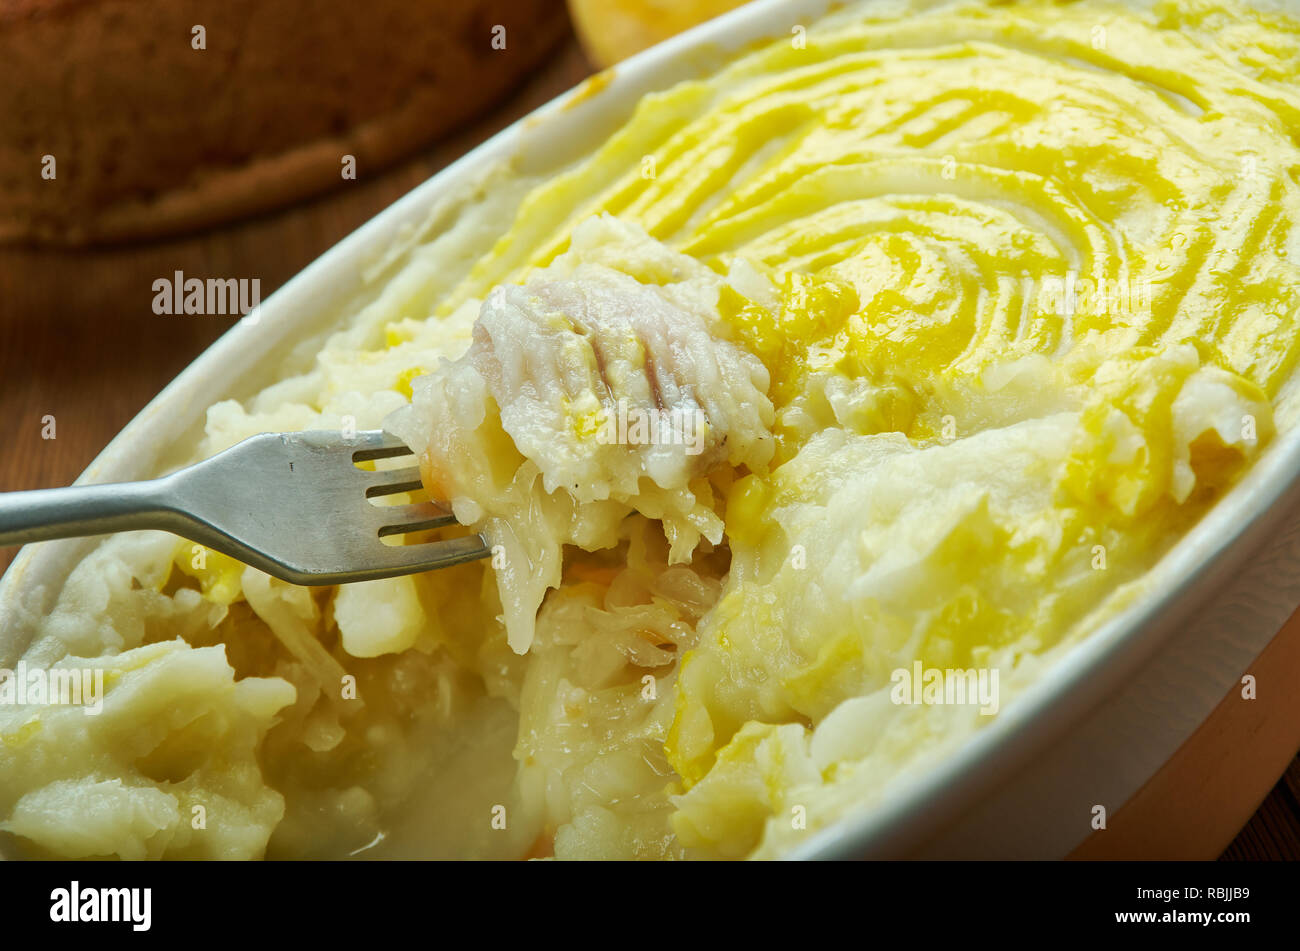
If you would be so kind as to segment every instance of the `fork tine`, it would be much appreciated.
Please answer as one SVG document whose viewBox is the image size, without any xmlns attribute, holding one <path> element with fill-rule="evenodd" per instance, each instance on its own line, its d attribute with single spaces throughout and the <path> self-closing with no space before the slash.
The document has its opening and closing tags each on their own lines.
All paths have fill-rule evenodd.
<svg viewBox="0 0 1300 951">
<path fill-rule="evenodd" d="M 412 450 L 396 437 L 382 430 L 373 430 L 357 433 L 357 442 L 360 446 L 351 453 L 354 462 L 369 461 L 413 454 Z"/>
<path fill-rule="evenodd" d="M 383 470 L 373 473 L 374 481 L 365 489 L 365 497 L 372 498 L 406 492 L 416 491 L 423 488 L 423 484 L 419 468 L 413 466 L 407 468 Z"/>
<path fill-rule="evenodd" d="M 383 537 L 441 527 L 457 523 L 455 516 L 445 509 L 433 503 L 428 502 L 402 506 L 375 507 L 379 522 L 378 535 Z"/>
<path fill-rule="evenodd" d="M 468 535 L 460 537 L 415 545 L 383 546 L 383 553 L 372 560 L 372 567 L 381 571 L 429 570 L 451 566 L 491 556 L 491 550 L 479 535 Z"/>
<path fill-rule="evenodd" d="M 460 537 L 415 545 L 388 546 L 380 544 L 373 546 L 377 550 L 369 553 L 364 566 L 343 570 L 307 571 L 270 563 L 263 569 L 291 583 L 310 586 L 332 585 L 380 579 L 448 567 L 491 556 L 491 550 L 479 535 L 468 535 Z"/>
</svg>

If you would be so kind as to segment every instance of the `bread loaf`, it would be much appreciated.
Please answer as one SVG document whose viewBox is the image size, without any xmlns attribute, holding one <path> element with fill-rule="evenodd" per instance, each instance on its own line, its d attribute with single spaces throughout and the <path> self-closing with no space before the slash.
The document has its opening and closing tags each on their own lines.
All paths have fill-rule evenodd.
<svg viewBox="0 0 1300 951">
<path fill-rule="evenodd" d="M 563 0 L 102 0 L 0 0 L 0 240 L 74 244 L 150 236 L 190 229 L 281 205 L 345 182 L 345 156 L 354 156 L 358 175 L 401 157 L 478 112 L 516 84 L 568 32 Z"/>
</svg>

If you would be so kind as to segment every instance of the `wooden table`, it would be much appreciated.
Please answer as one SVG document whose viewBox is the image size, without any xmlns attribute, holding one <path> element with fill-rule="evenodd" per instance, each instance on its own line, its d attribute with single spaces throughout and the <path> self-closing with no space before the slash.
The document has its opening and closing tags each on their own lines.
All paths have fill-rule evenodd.
<svg viewBox="0 0 1300 951">
<path fill-rule="evenodd" d="M 264 297 L 345 235 L 477 143 L 591 73 L 591 67 L 572 43 L 499 110 L 397 168 L 359 178 L 320 200 L 237 225 L 177 240 L 111 249 L 69 253 L 0 248 L 0 418 L 4 423 L 4 443 L 0 453 L 0 491 L 55 486 L 71 483 L 105 444 L 172 378 L 233 323 L 233 317 L 159 317 L 152 312 L 153 281 L 179 270 L 196 277 L 229 276 L 260 278 Z M 1224 858 L 1300 858 L 1300 758 L 1296 760 L 1224 854 Z M 41 438 L 47 416 L 54 418 L 55 439 Z M 0 550 L 0 571 L 12 561 L 13 549 Z"/>
</svg>

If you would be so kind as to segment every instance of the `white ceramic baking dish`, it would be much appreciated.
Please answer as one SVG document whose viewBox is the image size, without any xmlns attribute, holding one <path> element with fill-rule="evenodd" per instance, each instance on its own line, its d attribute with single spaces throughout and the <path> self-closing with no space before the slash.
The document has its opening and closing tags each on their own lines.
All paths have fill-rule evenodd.
<svg viewBox="0 0 1300 951">
<path fill-rule="evenodd" d="M 1300 435 L 1297 429 L 1276 440 L 1243 481 L 1153 570 L 1151 594 L 1075 648 L 945 763 L 907 781 L 882 807 L 854 816 L 810 839 L 797 857 L 873 856 L 1056 857 L 1065 855 L 1091 832 L 1092 808 L 1100 803 L 1113 815 L 1199 726 L 1300 602 Z M 100 454 L 77 483 L 111 482 L 149 477 L 193 451 L 209 404 L 258 391 L 294 344 L 335 327 L 364 289 L 364 275 L 386 250 L 419 232 L 426 240 L 452 227 L 459 197 L 473 188 L 484 168 L 509 159 L 527 172 L 546 173 L 575 160 L 621 124 L 642 94 L 707 71 L 757 39 L 788 35 L 832 5 L 826 0 L 759 0 L 632 58 L 608 75 L 573 90 L 476 148 L 343 240 L 264 302 L 257 321 L 241 321 L 165 388 Z M 77 540 L 26 546 L 0 581 L 0 666 L 10 666 L 25 646 L 22 613 L 46 611 L 70 569 L 95 541 Z"/>
</svg>

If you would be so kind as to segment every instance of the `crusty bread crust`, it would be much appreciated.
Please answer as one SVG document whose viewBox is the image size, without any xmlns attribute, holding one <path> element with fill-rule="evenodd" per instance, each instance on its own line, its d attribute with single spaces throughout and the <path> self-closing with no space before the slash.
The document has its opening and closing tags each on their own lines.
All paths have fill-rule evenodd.
<svg viewBox="0 0 1300 951">
<path fill-rule="evenodd" d="M 0 241 L 82 244 L 153 236 L 201 227 L 288 203 L 342 183 L 342 156 L 355 155 L 359 176 L 401 157 L 478 112 L 513 87 L 568 31 L 561 0 L 108 0 L 0 0 L 0 230 Z M 191 29 L 198 23 L 206 29 L 206 50 L 191 48 Z M 41 176 L 43 155 L 55 156 L 57 177 L 48 181 Z M 493 28 L 505 27 L 505 49 L 493 49 Z"/>
</svg>

